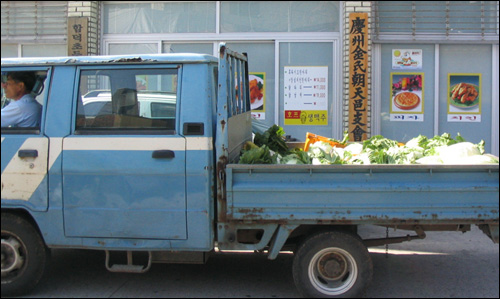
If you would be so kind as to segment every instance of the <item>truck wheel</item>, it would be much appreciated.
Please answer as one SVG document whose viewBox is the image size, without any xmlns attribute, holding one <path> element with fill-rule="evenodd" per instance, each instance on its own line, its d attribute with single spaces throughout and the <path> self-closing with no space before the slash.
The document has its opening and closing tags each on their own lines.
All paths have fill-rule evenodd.
<svg viewBox="0 0 500 299">
<path fill-rule="evenodd" d="M 1 292 L 2 296 L 8 296 L 25 294 L 35 287 L 42 277 L 48 260 L 48 252 L 42 239 L 36 229 L 27 221 L 21 217 L 6 213 L 1 213 Z"/>
<path fill-rule="evenodd" d="M 373 270 L 372 262 L 366 247 L 358 237 L 349 233 L 337 231 L 330 231 L 316 234 L 305 240 L 299 247 L 294 257 L 293 266 L 293 275 L 295 284 L 300 293 L 305 297 L 344 298 L 350 298 L 361 297 L 365 291 L 372 278 Z"/>
</svg>

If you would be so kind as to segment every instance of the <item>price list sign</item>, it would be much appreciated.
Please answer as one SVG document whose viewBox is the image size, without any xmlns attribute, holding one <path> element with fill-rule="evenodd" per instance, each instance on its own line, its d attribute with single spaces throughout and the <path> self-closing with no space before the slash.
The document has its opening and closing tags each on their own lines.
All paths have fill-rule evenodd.
<svg viewBox="0 0 500 299">
<path fill-rule="evenodd" d="M 328 66 L 295 66 L 293 67 L 284 67 L 284 110 L 285 115 L 284 122 L 285 125 L 328 125 Z"/>
</svg>

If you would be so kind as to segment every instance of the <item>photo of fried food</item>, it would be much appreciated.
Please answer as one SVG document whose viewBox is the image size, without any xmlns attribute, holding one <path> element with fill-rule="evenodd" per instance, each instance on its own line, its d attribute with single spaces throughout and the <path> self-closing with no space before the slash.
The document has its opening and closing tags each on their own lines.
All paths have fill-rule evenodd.
<svg viewBox="0 0 500 299">
<path fill-rule="evenodd" d="M 452 101 L 455 101 L 455 103 L 460 103 L 466 105 L 472 105 L 475 100 L 477 99 L 478 95 L 479 94 L 474 85 L 466 83 L 459 83 L 454 86 L 451 92 L 451 97 Z"/>
</svg>

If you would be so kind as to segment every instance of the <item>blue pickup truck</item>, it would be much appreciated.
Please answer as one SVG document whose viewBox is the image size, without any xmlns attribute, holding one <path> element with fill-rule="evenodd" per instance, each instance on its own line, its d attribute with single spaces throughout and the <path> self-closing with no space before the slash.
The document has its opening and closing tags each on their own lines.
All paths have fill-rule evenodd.
<svg viewBox="0 0 500 299">
<path fill-rule="evenodd" d="M 499 239 L 499 165 L 251 165 L 237 164 L 242 146 L 252 138 L 247 56 L 232 51 L 221 44 L 219 57 L 195 54 L 162 54 L 155 55 L 1 59 L 2 84 L 11 72 L 29 72 L 37 78 L 31 94 L 43 106 L 40 127 L 1 127 L 1 205 L 2 295 L 18 295 L 32 290 L 40 280 L 47 265 L 51 248 L 93 249 L 105 252 L 105 266 L 109 271 L 140 273 L 147 271 L 153 263 L 204 263 L 213 251 L 248 250 L 264 252 L 273 260 L 283 250 L 294 251 L 293 275 L 298 291 L 306 297 L 356 297 L 362 295 L 371 280 L 373 267 L 367 247 L 424 238 L 426 231 L 467 231 L 476 224 L 497 244 Z M 358 225 L 374 225 L 416 232 L 402 237 L 363 239 L 356 234 Z"/>
</svg>

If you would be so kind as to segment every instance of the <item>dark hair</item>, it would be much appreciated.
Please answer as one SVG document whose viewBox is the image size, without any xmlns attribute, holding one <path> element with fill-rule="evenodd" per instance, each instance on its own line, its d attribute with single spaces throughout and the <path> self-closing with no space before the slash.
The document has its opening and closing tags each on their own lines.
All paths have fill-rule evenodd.
<svg viewBox="0 0 500 299">
<path fill-rule="evenodd" d="M 16 82 L 23 82 L 25 86 L 28 93 L 31 92 L 36 82 L 36 77 L 34 73 L 35 72 L 27 72 L 17 71 L 15 72 L 9 72 L 8 74 L 8 78 L 9 78 Z"/>
</svg>

